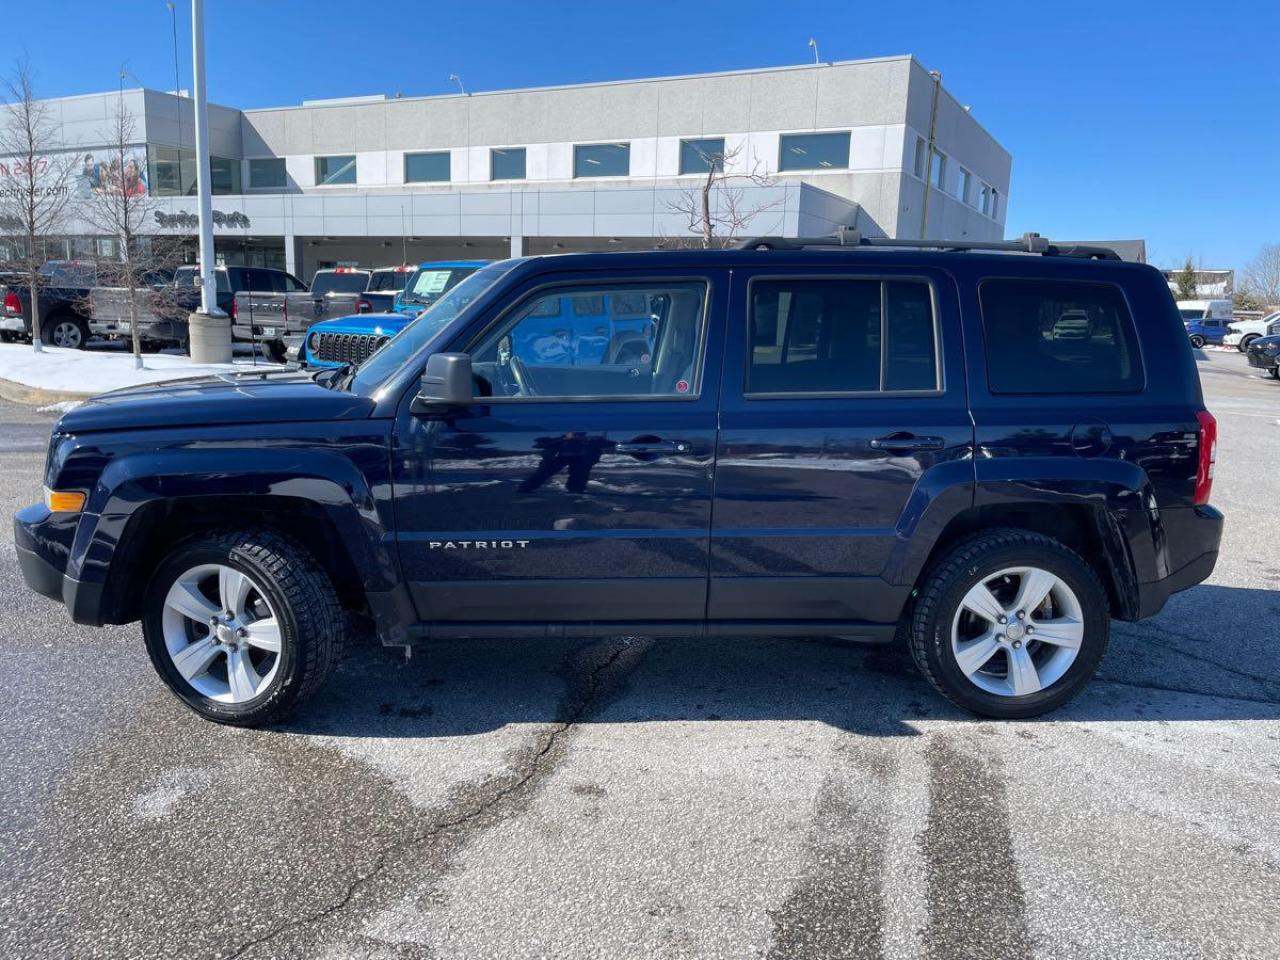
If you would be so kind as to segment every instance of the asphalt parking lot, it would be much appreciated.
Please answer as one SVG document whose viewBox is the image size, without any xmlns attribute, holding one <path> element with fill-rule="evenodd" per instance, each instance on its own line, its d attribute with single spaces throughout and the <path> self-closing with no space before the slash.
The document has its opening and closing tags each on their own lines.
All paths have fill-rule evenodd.
<svg viewBox="0 0 1280 960">
<path fill-rule="evenodd" d="M 1280 383 L 1254 376 L 1238 353 L 1200 355 L 1205 396 L 1221 427 L 1214 501 L 1228 516 L 1223 555 L 1210 582 L 1175 597 L 1155 620 L 1117 625 L 1098 679 L 1076 703 L 1041 722 L 979 722 L 950 708 L 892 651 L 788 640 L 490 642 L 420 647 L 411 662 L 374 647 L 354 650 L 332 684 L 286 728 L 248 732 L 209 725 L 177 704 L 153 675 L 134 626 L 96 631 L 73 626 L 62 608 L 24 589 L 7 532 L 0 549 L 0 955 L 30 957 L 557 957 L 1211 958 L 1280 956 L 1280 469 Z M 37 499 L 50 417 L 0 403 L 0 513 Z"/>
</svg>

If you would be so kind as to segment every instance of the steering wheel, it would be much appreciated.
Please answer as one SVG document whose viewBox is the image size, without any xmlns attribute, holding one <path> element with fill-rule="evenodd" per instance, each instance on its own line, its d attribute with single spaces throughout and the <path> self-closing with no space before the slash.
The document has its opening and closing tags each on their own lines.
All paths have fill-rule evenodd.
<svg viewBox="0 0 1280 960">
<path fill-rule="evenodd" d="M 510 356 L 506 365 L 519 391 L 519 396 L 533 396 L 537 393 L 532 386 L 532 381 L 528 371 L 523 362 L 513 352 Z"/>
</svg>

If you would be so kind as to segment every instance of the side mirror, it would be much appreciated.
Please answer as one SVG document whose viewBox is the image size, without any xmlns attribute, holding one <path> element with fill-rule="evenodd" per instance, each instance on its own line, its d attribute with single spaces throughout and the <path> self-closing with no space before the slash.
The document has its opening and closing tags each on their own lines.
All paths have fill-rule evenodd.
<svg viewBox="0 0 1280 960">
<path fill-rule="evenodd" d="M 437 415 L 471 404 L 474 400 L 471 357 L 462 353 L 439 353 L 429 357 L 426 368 L 421 378 L 419 390 L 412 403 L 411 410 L 414 414 Z"/>
</svg>

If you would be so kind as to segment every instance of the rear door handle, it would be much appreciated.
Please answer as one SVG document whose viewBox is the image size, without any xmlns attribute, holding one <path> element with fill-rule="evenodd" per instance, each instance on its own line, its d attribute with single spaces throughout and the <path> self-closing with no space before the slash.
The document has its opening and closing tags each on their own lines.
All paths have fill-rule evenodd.
<svg viewBox="0 0 1280 960">
<path fill-rule="evenodd" d="M 668 440 L 656 440 L 638 439 L 628 442 L 619 442 L 613 447 L 615 453 L 637 456 L 657 456 L 667 454 L 677 454 L 688 453 L 692 447 L 688 441 Z"/>
<path fill-rule="evenodd" d="M 896 453 L 905 453 L 928 450 L 939 450 L 944 448 L 945 444 L 944 438 L 935 436 L 917 436 L 905 433 L 896 433 L 891 435 L 871 440 L 869 444 L 873 449 Z"/>
</svg>

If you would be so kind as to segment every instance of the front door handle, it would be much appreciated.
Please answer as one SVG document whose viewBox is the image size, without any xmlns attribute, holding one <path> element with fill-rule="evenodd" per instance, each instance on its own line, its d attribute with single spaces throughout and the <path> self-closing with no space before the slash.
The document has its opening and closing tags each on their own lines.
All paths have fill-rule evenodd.
<svg viewBox="0 0 1280 960">
<path fill-rule="evenodd" d="M 692 445 L 686 441 L 641 437 L 628 442 L 617 442 L 612 450 L 617 453 L 641 457 L 655 457 L 667 454 L 680 454 L 687 453 L 692 449 Z"/>
<path fill-rule="evenodd" d="M 910 433 L 900 432 L 881 438 L 872 439 L 869 445 L 874 449 L 894 453 L 906 453 L 929 450 L 942 450 L 945 446 L 945 439 L 937 436 L 916 436 Z"/>
</svg>

